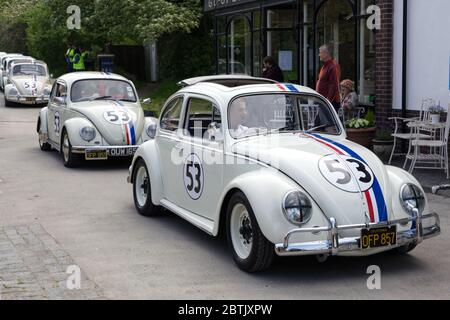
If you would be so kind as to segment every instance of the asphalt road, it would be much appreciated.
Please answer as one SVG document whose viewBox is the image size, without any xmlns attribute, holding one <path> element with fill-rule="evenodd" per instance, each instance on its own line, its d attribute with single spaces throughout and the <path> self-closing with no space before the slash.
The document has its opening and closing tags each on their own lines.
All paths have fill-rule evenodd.
<svg viewBox="0 0 450 320">
<path fill-rule="evenodd" d="M 128 163 L 124 162 L 90 164 L 78 169 L 65 169 L 57 152 L 45 153 L 40 151 L 35 127 L 39 108 L 5 108 L 0 93 L 0 227 L 21 225 L 40 224 L 72 258 L 86 276 L 99 286 L 107 298 L 120 299 L 375 299 L 450 299 L 450 241 L 449 232 L 450 199 L 430 195 L 432 209 L 440 214 L 443 232 L 440 237 L 426 241 L 409 255 L 399 256 L 390 253 L 364 258 L 332 258 L 322 265 L 309 257 L 278 259 L 272 270 L 259 274 L 245 274 L 235 266 L 224 240 L 210 237 L 173 214 L 169 214 L 156 218 L 145 218 L 138 215 L 134 209 L 131 186 L 126 183 Z M 381 268 L 381 290 L 368 290 L 366 268 L 374 264 Z"/>
</svg>

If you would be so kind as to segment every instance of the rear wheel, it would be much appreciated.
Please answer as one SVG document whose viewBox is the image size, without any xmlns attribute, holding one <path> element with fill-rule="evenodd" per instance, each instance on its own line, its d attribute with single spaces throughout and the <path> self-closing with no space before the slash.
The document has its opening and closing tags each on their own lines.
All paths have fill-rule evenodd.
<svg viewBox="0 0 450 320">
<path fill-rule="evenodd" d="M 239 268 L 247 272 L 255 272 L 262 271 L 270 267 L 274 258 L 274 245 L 267 240 L 261 231 L 252 209 L 245 195 L 241 192 L 237 192 L 232 197 L 228 205 L 227 214 L 227 236 L 229 245 L 232 251 L 233 257 Z"/>
<path fill-rule="evenodd" d="M 78 166 L 80 161 L 78 160 L 80 160 L 78 156 L 72 153 L 72 145 L 71 145 L 67 131 L 63 130 L 63 136 L 61 148 L 61 151 L 64 164 L 67 168 L 73 168 Z"/>
<path fill-rule="evenodd" d="M 143 216 L 149 217 L 159 215 L 161 212 L 161 207 L 153 205 L 151 194 L 151 187 L 150 178 L 147 167 L 143 159 L 139 159 L 136 163 L 134 167 L 133 174 L 133 193 L 135 206 L 138 212 Z"/>
</svg>

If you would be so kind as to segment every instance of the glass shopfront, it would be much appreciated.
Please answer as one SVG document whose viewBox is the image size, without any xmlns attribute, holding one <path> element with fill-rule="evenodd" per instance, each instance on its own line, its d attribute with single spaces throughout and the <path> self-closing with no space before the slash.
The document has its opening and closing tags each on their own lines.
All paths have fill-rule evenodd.
<svg viewBox="0 0 450 320">
<path fill-rule="evenodd" d="M 217 62 L 215 71 L 219 74 L 246 74 L 260 77 L 262 73 L 262 61 L 265 56 L 272 56 L 276 60 L 283 72 L 287 82 L 297 83 L 314 88 L 321 65 L 318 55 L 318 48 L 323 44 L 327 43 L 333 46 L 336 58 L 342 68 L 342 79 L 350 79 L 354 81 L 360 96 L 360 102 L 366 105 L 371 105 L 374 99 L 375 89 L 374 75 L 375 57 L 375 49 L 374 32 L 366 27 L 368 16 L 367 7 L 374 4 L 375 0 L 265 0 L 256 1 L 244 0 L 234 2 L 218 1 L 225 3 L 218 8 L 206 10 L 215 16 L 215 27 Z"/>
</svg>

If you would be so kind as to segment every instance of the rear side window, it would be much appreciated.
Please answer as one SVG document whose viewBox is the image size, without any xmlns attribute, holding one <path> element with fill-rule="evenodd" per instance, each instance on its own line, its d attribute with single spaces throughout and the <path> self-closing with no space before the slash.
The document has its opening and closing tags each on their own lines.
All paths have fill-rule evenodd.
<svg viewBox="0 0 450 320">
<path fill-rule="evenodd" d="M 202 99 L 196 98 L 191 98 L 188 103 L 187 128 L 186 134 L 192 137 L 203 138 L 207 138 L 206 134 L 213 124 L 214 128 L 221 131 L 221 115 L 219 109 L 210 101 Z"/>
<path fill-rule="evenodd" d="M 179 97 L 169 102 L 169 103 L 161 116 L 160 127 L 163 130 L 170 131 L 172 132 L 178 130 L 180 126 L 181 116 L 183 104 L 183 98 Z"/>
</svg>

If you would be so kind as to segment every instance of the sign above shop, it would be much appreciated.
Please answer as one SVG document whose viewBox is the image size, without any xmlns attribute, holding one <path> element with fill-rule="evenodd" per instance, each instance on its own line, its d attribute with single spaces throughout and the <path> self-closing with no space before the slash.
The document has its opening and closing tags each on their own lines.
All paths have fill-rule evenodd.
<svg viewBox="0 0 450 320">
<path fill-rule="evenodd" d="M 257 1 L 255 0 L 204 0 L 204 11 L 206 12 L 229 7 L 245 3 Z"/>
</svg>

